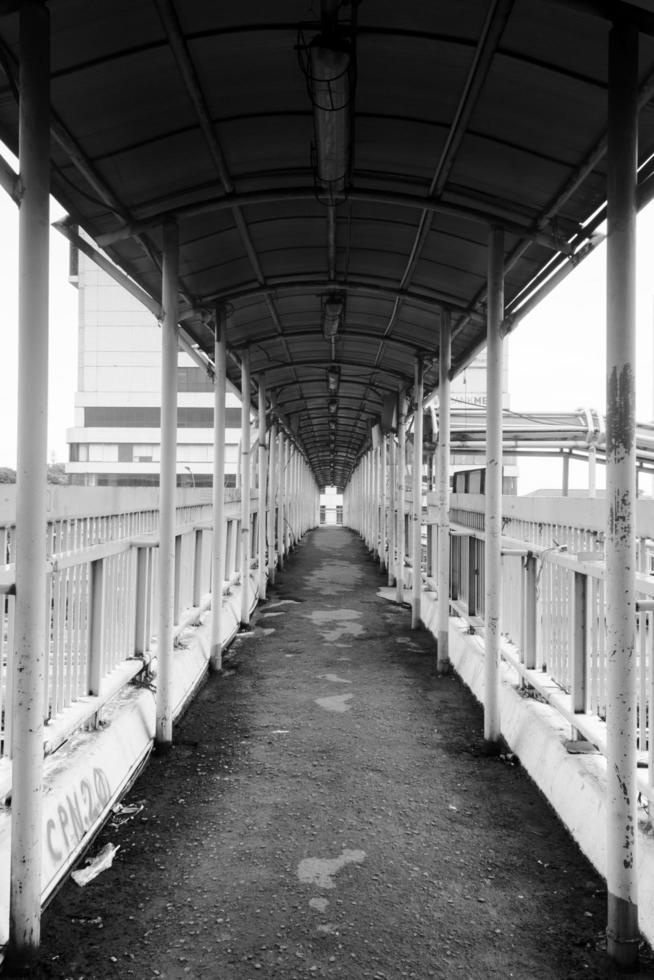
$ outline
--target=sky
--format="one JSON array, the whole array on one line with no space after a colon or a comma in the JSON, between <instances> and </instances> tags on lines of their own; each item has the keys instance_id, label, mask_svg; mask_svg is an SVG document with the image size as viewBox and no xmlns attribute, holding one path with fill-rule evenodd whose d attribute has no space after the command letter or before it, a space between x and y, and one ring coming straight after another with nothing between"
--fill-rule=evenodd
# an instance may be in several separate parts
<instances>
[{"instance_id":1,"label":"sky","mask_svg":"<svg viewBox=\"0 0 654 980\"><path fill-rule=\"evenodd\" d=\"M600 246L518 326L508 339L509 349L510 409L529 413L550 410L572 411L584 405L605 411L605 246ZM68 242L54 228L51 235L49 417L48 461L66 461L66 429L73 425L77 367L77 291L68 281ZM17 301L17 262L18 210L6 193L0 191L0 283L3 299L2 322L3 344L3 369L0 390L0 466L16 466ZM637 389L637 416L642 422L654 419L654 203L641 213L638 224ZM560 486L560 462L537 466L521 463L520 493L542 486ZM585 486L585 464L571 464L571 486ZM51 221L61 217L62 212L53 201ZM598 466L598 481L603 468Z\"/></svg>"}]
</instances>

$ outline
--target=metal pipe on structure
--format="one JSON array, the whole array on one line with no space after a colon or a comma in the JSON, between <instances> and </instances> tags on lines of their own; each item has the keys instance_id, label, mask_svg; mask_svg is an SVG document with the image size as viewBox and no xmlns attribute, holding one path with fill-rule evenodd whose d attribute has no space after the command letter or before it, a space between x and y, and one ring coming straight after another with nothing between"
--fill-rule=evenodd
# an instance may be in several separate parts
<instances>
[{"instance_id":1,"label":"metal pipe on structure","mask_svg":"<svg viewBox=\"0 0 654 980\"><path fill-rule=\"evenodd\" d=\"M290 534L291 506L291 492L290 467L292 455L292 446L288 436L285 441L284 468L283 466L284 478L284 551L285 555L289 555L291 544Z\"/></svg>"},{"instance_id":2,"label":"metal pipe on structure","mask_svg":"<svg viewBox=\"0 0 654 980\"><path fill-rule=\"evenodd\" d=\"M569 453L564 452L562 456L562 496L567 497L569 494L569 481L570 461L570 457Z\"/></svg>"},{"instance_id":3,"label":"metal pipe on structure","mask_svg":"<svg viewBox=\"0 0 654 980\"><path fill-rule=\"evenodd\" d=\"M422 589L421 564L422 543L421 539L422 521L422 463L423 441L423 364L421 359L417 357L415 365L415 389L414 440L413 476L413 504L412 511L413 533L412 550L413 570L412 593L412 610L411 629L418 629L420 624L421 593Z\"/></svg>"},{"instance_id":4,"label":"metal pipe on structure","mask_svg":"<svg viewBox=\"0 0 654 980\"><path fill-rule=\"evenodd\" d=\"M177 442L177 401L179 233L177 223L170 221L163 228L162 301L163 310L162 331L160 501L159 583L159 607L157 643L156 741L161 748L172 745L172 725L173 703L172 671L175 565L175 525Z\"/></svg>"},{"instance_id":5,"label":"metal pipe on structure","mask_svg":"<svg viewBox=\"0 0 654 980\"><path fill-rule=\"evenodd\" d=\"M590 498L595 498L597 495L597 479L596 475L597 453L596 446L594 445L589 446L588 455L588 492Z\"/></svg>"},{"instance_id":6,"label":"metal pipe on structure","mask_svg":"<svg viewBox=\"0 0 654 980\"><path fill-rule=\"evenodd\" d=\"M380 567L382 571L386 570L388 562L388 529L387 508L388 504L387 491L387 437L382 435L380 448L381 460L380 512L381 516L380 559Z\"/></svg>"},{"instance_id":7,"label":"metal pipe on structure","mask_svg":"<svg viewBox=\"0 0 654 980\"><path fill-rule=\"evenodd\" d=\"M258 537L258 560L259 598L262 600L266 598L267 581L266 558L266 536L267 514L266 508L267 488L266 430L265 395L265 374L260 374L258 388L258 517L257 521Z\"/></svg>"},{"instance_id":8,"label":"metal pipe on structure","mask_svg":"<svg viewBox=\"0 0 654 980\"><path fill-rule=\"evenodd\" d=\"M607 422L606 445L607 515L606 548L607 728L607 952L621 968L633 968L637 962L639 941L636 875L636 681L635 616L636 522L635 385L636 186L638 115L638 33L631 23L615 21L609 35L609 57L607 209Z\"/></svg>"},{"instance_id":9,"label":"metal pipe on structure","mask_svg":"<svg viewBox=\"0 0 654 980\"><path fill-rule=\"evenodd\" d=\"M388 495L388 560L387 564L388 580L388 586L392 587L395 581L396 521L395 509L396 487L396 444L392 431L389 436L389 466Z\"/></svg>"},{"instance_id":10,"label":"metal pipe on structure","mask_svg":"<svg viewBox=\"0 0 654 980\"><path fill-rule=\"evenodd\" d=\"M283 517L285 497L284 484L284 453L285 455L284 443L285 435L280 427L278 435L277 472L276 484L277 490L277 511L276 520L277 532L276 536L277 540L278 552L277 557L280 570L283 570L285 550L284 549L284 524Z\"/></svg>"},{"instance_id":11,"label":"metal pipe on structure","mask_svg":"<svg viewBox=\"0 0 654 980\"><path fill-rule=\"evenodd\" d=\"M404 565L405 543L405 492L406 470L406 417L407 405L405 395L399 394L399 403L398 436L399 437L397 475L398 495L398 510L396 580L396 600L399 604L404 601Z\"/></svg>"},{"instance_id":12,"label":"metal pipe on structure","mask_svg":"<svg viewBox=\"0 0 654 980\"><path fill-rule=\"evenodd\" d=\"M450 521L449 514L450 464L450 383L449 374L451 363L451 319L449 311L443 310L441 314L439 346L439 420L438 443L438 538L437 587L438 591L437 656L437 673L445 673L450 669L449 652L449 583L450 561Z\"/></svg>"},{"instance_id":13,"label":"metal pipe on structure","mask_svg":"<svg viewBox=\"0 0 654 980\"><path fill-rule=\"evenodd\" d=\"M484 737L488 751L495 751L500 737L499 684L501 586L502 477L502 340L500 331L503 318L504 294L504 232L494 228L489 235L488 263L487 340L487 420L485 526L485 623L486 627L484 677Z\"/></svg>"},{"instance_id":14,"label":"metal pipe on structure","mask_svg":"<svg viewBox=\"0 0 654 980\"><path fill-rule=\"evenodd\" d=\"M42 791L46 629L45 608L46 583L48 342L50 126L49 111L49 13L38 0L21 3L19 29L20 59L19 147L23 195L19 215L19 320L16 539L15 653L13 671L13 780L12 784L9 961L19 968L36 962L40 942L43 803Z\"/></svg>"},{"instance_id":15,"label":"metal pipe on structure","mask_svg":"<svg viewBox=\"0 0 654 980\"><path fill-rule=\"evenodd\" d=\"M375 561L379 561L380 551L380 513L379 506L380 502L379 491L380 481L379 477L380 465L380 459L379 446L372 448L372 469L371 510L373 526L373 537L372 541L373 551L373 557Z\"/></svg>"},{"instance_id":16,"label":"metal pipe on structure","mask_svg":"<svg viewBox=\"0 0 654 980\"><path fill-rule=\"evenodd\" d=\"M213 475L213 554L212 577L212 611L210 637L210 663L213 670L222 669L222 591L225 578L225 509L224 504L226 392L226 348L227 316L224 308L218 308L215 313L215 363L214 386L214 452Z\"/></svg>"},{"instance_id":17,"label":"metal pipe on structure","mask_svg":"<svg viewBox=\"0 0 654 980\"><path fill-rule=\"evenodd\" d=\"M245 349L242 353L241 366L241 530L240 553L241 600L240 621L242 625L248 625L250 620L249 572L250 566L250 522L251 518L250 499L250 380L249 351Z\"/></svg>"},{"instance_id":18,"label":"metal pipe on structure","mask_svg":"<svg viewBox=\"0 0 654 980\"><path fill-rule=\"evenodd\" d=\"M276 456L277 442L277 423L273 421L270 428L269 441L269 462L268 467L269 471L268 494L268 543L269 557L268 561L270 580L273 586L275 582L277 558L276 549L276 509L277 487L277 460Z\"/></svg>"}]
</instances>

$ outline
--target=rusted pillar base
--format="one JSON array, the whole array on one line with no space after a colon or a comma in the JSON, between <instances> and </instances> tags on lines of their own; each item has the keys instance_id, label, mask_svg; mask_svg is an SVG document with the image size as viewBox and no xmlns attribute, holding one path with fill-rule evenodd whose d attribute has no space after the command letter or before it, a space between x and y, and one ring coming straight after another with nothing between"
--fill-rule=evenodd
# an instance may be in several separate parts
<instances>
[{"instance_id":1,"label":"rusted pillar base","mask_svg":"<svg viewBox=\"0 0 654 980\"><path fill-rule=\"evenodd\" d=\"M638 919L638 909L636 905L629 901L608 893L608 920L614 927L606 929L607 941L607 954L619 969L629 973L637 970L639 956Z\"/></svg>"}]
</instances>

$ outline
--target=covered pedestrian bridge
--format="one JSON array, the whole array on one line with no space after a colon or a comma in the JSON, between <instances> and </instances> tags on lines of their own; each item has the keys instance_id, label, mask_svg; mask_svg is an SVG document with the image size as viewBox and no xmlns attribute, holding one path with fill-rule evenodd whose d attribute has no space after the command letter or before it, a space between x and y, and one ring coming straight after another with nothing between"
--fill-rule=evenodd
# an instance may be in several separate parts
<instances>
[{"instance_id":1,"label":"covered pedestrian bridge","mask_svg":"<svg viewBox=\"0 0 654 980\"><path fill-rule=\"evenodd\" d=\"M152 633L157 642L156 743L169 747L180 699L173 647L184 605L201 610L204 585L214 597L205 657L219 669L230 615L243 625L294 541L316 522L319 488L335 484L345 492L345 522L362 535L387 570L399 599L410 598L413 626L428 625L435 635L435 666L442 675L465 656L453 638L453 610L481 635L485 742L489 752L507 735L501 654L531 689L545 665L570 701L564 711L601 718L602 733L574 727L605 751L606 842L601 858L608 885L608 951L621 965L634 964L638 948L637 832L638 760L649 748L649 585L636 572L636 540L654 538L647 513L637 516L634 381L635 212L653 196L654 15L648 4L598 0L471 0L425 4L342 0L218 3L167 0L81 5L63 0L0 1L0 137L20 157L19 173L2 164L0 182L20 207L19 456L15 524L6 537L6 641L14 659L10 740L5 733L5 755L12 758L9 948L18 961L38 949L45 853L64 874L75 852L73 832L56 837L43 786L44 744L60 713L80 700L63 667L76 663L83 697L101 697L110 648L146 660ZM162 327L161 482L156 504L107 501L106 513L54 514L46 492L49 193L69 212L58 229L154 311ZM508 511L502 500L501 370L503 337L603 239L608 244L606 505L551 518ZM214 494L211 503L175 500L176 368L180 345L216 380ZM449 499L449 381L487 347L486 493L477 499ZM241 479L238 500L224 500L224 403L227 378L239 387L244 397ZM423 404L434 392L439 399L436 479L423 508ZM94 818L118 790L92 783ZM69 630L70 584L80 580L86 590ZM640 924L654 934L654 899ZM256 448L250 441L250 408L258 418ZM127 595L125 614L107 610ZM72 533L77 516L89 534ZM80 847L94 821L78 832ZM516 650L501 647L506 633Z\"/></svg>"}]
</instances>

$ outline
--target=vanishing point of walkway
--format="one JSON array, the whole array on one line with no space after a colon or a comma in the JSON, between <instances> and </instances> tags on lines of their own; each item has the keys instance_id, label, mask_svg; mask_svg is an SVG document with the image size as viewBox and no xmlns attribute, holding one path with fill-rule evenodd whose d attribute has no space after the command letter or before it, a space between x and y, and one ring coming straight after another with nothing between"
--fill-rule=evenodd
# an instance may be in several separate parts
<instances>
[{"instance_id":1,"label":"vanishing point of walkway","mask_svg":"<svg viewBox=\"0 0 654 980\"><path fill-rule=\"evenodd\" d=\"M357 536L342 529L318 529L305 536L254 618L252 630L235 640L221 676L211 676L177 730L174 750L153 758L124 803L129 806L102 831L93 851L109 842L120 846L112 867L82 889L70 881L44 913L43 976L75 980L130 977L171 979L324 978L520 978L524 980L612 976L602 953L605 888L514 759L483 757L481 711L456 677L439 678L433 674L433 640L425 630L411 632L409 611L376 595L384 580Z\"/></svg>"}]
</instances>

